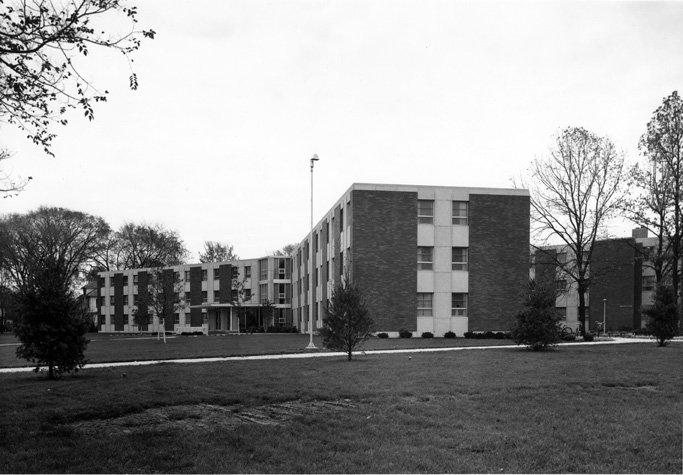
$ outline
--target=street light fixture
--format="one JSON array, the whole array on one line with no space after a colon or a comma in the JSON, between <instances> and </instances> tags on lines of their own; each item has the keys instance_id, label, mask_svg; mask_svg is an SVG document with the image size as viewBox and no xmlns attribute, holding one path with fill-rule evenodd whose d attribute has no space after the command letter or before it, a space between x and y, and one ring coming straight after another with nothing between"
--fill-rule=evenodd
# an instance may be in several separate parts
<instances>
[{"instance_id":1,"label":"street light fixture","mask_svg":"<svg viewBox=\"0 0 683 475\"><path fill-rule=\"evenodd\" d=\"M315 305L313 290L313 273L314 269L313 260L313 215L314 211L313 204L313 177L314 163L320 159L315 153L310 160L311 182L311 214L310 219L311 223L309 241L309 258L308 267L310 268L309 275L309 306L308 313L310 341L306 349L318 349L313 342L313 305Z\"/></svg>"}]
</instances>

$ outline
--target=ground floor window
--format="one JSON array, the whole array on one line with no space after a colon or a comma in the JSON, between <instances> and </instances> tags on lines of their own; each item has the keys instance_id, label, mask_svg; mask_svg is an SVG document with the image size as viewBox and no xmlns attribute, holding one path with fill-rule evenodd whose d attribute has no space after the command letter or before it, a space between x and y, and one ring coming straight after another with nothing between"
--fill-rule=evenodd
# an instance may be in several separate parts
<instances>
[{"instance_id":1,"label":"ground floor window","mask_svg":"<svg viewBox=\"0 0 683 475\"><path fill-rule=\"evenodd\" d=\"M433 293L417 293L417 316L432 316L432 301Z\"/></svg>"},{"instance_id":2,"label":"ground floor window","mask_svg":"<svg viewBox=\"0 0 683 475\"><path fill-rule=\"evenodd\" d=\"M468 297L468 293L452 293L452 316L467 316Z\"/></svg>"}]
</instances>

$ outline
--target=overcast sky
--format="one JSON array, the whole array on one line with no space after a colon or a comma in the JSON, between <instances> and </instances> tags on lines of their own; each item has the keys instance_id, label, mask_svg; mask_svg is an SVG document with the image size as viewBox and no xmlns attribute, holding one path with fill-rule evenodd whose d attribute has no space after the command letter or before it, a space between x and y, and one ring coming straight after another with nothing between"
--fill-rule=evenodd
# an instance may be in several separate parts
<instances>
[{"instance_id":1,"label":"overcast sky","mask_svg":"<svg viewBox=\"0 0 683 475\"><path fill-rule=\"evenodd\" d=\"M653 111L674 89L683 92L683 2L377 1L147 0L138 4L140 27L158 32L133 58L140 89L128 90L129 66L121 55L91 54L82 68L100 89L110 91L109 102L97 105L93 123L74 113L67 127L58 127L52 159L11 126L0 124L0 143L16 153L5 169L17 176L33 176L30 186L16 198L0 200L0 213L25 212L42 205L61 206L101 216L115 229L125 222L160 223L179 232L196 261L205 239L231 243L242 258L258 257L307 236L310 220L310 158L315 152L320 158L315 167L315 222L354 182L510 188L512 177L524 174L531 159L546 153L554 135L566 126L582 126L597 134L609 136L631 164L639 159L637 144ZM629 227L613 229L623 236Z\"/></svg>"}]
</instances>

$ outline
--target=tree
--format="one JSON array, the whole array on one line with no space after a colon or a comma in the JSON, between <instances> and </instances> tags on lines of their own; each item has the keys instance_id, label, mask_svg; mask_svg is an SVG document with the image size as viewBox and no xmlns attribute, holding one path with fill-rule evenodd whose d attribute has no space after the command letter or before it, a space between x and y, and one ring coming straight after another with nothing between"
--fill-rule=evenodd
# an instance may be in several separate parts
<instances>
[{"instance_id":1,"label":"tree","mask_svg":"<svg viewBox=\"0 0 683 475\"><path fill-rule=\"evenodd\" d=\"M204 241L204 252L199 254L200 263L217 262L224 262L228 261L239 260L239 256L234 253L234 246L216 241Z\"/></svg>"},{"instance_id":2,"label":"tree","mask_svg":"<svg viewBox=\"0 0 683 475\"><path fill-rule=\"evenodd\" d=\"M109 232L109 227L101 218L61 208L42 208L24 215L13 214L0 220L0 266L7 274L15 296L16 320L13 330L21 343L17 350L16 355L37 364L36 369L47 364L51 380L57 373L75 371L86 363L83 353L87 344L85 334L88 328L88 321L76 296L76 280L102 246Z\"/></svg>"},{"instance_id":3,"label":"tree","mask_svg":"<svg viewBox=\"0 0 683 475\"><path fill-rule=\"evenodd\" d=\"M275 310L275 307L271 301L267 299L263 300L262 301L259 309L259 313L261 318L261 326L265 328L267 327L267 323L271 322L273 318Z\"/></svg>"},{"instance_id":4,"label":"tree","mask_svg":"<svg viewBox=\"0 0 683 475\"><path fill-rule=\"evenodd\" d=\"M297 246L296 242L291 244L287 244L280 249L269 253L267 253L273 256L287 256L291 255L294 250L295 250Z\"/></svg>"},{"instance_id":5,"label":"tree","mask_svg":"<svg viewBox=\"0 0 683 475\"><path fill-rule=\"evenodd\" d=\"M609 139L597 136L582 128L570 127L559 133L548 157L534 159L530 167L529 187L531 194L532 224L538 240L543 244L553 237L559 238L567 247L566 259L556 259L554 263L568 278L576 284L579 298L578 310L580 322L585 329L585 297L591 282L597 275L590 270L595 242L603 235L605 222L619 210L624 197L621 184L624 173L624 158L616 153L614 146Z\"/></svg>"},{"instance_id":6,"label":"tree","mask_svg":"<svg viewBox=\"0 0 683 475\"><path fill-rule=\"evenodd\" d=\"M323 325L319 332L323 339L323 345L329 349L347 352L349 362L352 358L352 352L359 347L369 338L375 323L369 314L369 310L365 302L361 288L356 284L351 282L348 275L344 275L340 282L335 285L329 302L325 309L325 315L323 319Z\"/></svg>"},{"instance_id":7,"label":"tree","mask_svg":"<svg viewBox=\"0 0 683 475\"><path fill-rule=\"evenodd\" d=\"M184 243L176 231L169 230L159 224L142 224L126 223L117 231L111 234L106 245L97 256L95 272L100 271L123 270L127 269L167 267L184 263L189 253Z\"/></svg>"},{"instance_id":8,"label":"tree","mask_svg":"<svg viewBox=\"0 0 683 475\"><path fill-rule=\"evenodd\" d=\"M560 341L562 329L560 322L561 318L555 308L557 293L553 283L547 283L533 279L530 279L524 298L525 309L517 315L511 331L512 338L517 345L524 344L535 351L547 349Z\"/></svg>"},{"instance_id":9,"label":"tree","mask_svg":"<svg viewBox=\"0 0 683 475\"><path fill-rule=\"evenodd\" d=\"M658 340L658 346L665 346L668 341L678 334L678 313L675 295L672 287L662 284L657 286L653 300L653 306L644 310L644 314L650 318L646 324L646 329Z\"/></svg>"},{"instance_id":10,"label":"tree","mask_svg":"<svg viewBox=\"0 0 683 475\"><path fill-rule=\"evenodd\" d=\"M17 180L12 178L11 174L4 172L0 167L0 195L7 197L15 196L25 188L25 187L32 178L23 179ZM11 158L11 153L5 149L0 149L0 162Z\"/></svg>"},{"instance_id":11,"label":"tree","mask_svg":"<svg viewBox=\"0 0 683 475\"><path fill-rule=\"evenodd\" d=\"M154 39L154 30L135 30L137 19L137 6L123 6L121 0L80 0L49 2L38 0L5 0L0 3L0 119L16 125L28 134L28 138L50 155L52 139L57 135L50 128L55 124L67 125L66 111L79 106L90 121L94 118L93 103L106 101L108 92L98 90L85 79L78 66L79 56L85 58L92 48L113 50L122 53L131 62L129 55L138 49L143 38ZM117 17L129 25L123 32L105 31L99 22L105 20L109 22ZM129 85L132 90L138 89L137 75L131 71Z\"/></svg>"},{"instance_id":12,"label":"tree","mask_svg":"<svg viewBox=\"0 0 683 475\"><path fill-rule=\"evenodd\" d=\"M147 287L138 289L138 303L133 312L133 318L136 325L148 325L152 323L155 315L158 320L158 337L163 334L164 343L166 343L165 328L165 321L174 319L174 314L186 306L183 299L184 285L178 274L171 269L157 267L150 269L147 273Z\"/></svg>"},{"instance_id":13,"label":"tree","mask_svg":"<svg viewBox=\"0 0 683 475\"><path fill-rule=\"evenodd\" d=\"M683 256L683 101L675 90L671 95L663 99L662 104L656 109L647 125L647 130L640 140L640 149L649 163L648 171L642 172L644 179L635 182L644 192L643 203L635 207L635 218L643 217L643 224L652 226L660 242L658 256L662 262L662 269L657 277L659 283L664 276L664 271L670 272L673 295L680 311L680 278L681 274L680 263Z\"/></svg>"}]
</instances>

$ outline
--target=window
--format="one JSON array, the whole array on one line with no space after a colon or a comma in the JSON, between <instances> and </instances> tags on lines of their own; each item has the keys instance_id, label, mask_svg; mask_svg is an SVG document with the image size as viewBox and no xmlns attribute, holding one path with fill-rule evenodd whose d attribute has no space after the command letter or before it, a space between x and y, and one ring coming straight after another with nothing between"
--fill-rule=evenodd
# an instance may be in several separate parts
<instances>
[{"instance_id":1,"label":"window","mask_svg":"<svg viewBox=\"0 0 683 475\"><path fill-rule=\"evenodd\" d=\"M556 307L556 312L558 316L565 320L566 320L567 312L567 311L566 307Z\"/></svg>"},{"instance_id":2,"label":"window","mask_svg":"<svg viewBox=\"0 0 683 475\"><path fill-rule=\"evenodd\" d=\"M173 273L173 282L179 282L180 280L180 273L175 271Z\"/></svg>"},{"instance_id":3,"label":"window","mask_svg":"<svg viewBox=\"0 0 683 475\"><path fill-rule=\"evenodd\" d=\"M344 213L343 209L340 209L339 220L339 229L340 233L343 233L344 229L343 220L344 222L343 216L344 218Z\"/></svg>"},{"instance_id":4,"label":"window","mask_svg":"<svg viewBox=\"0 0 683 475\"><path fill-rule=\"evenodd\" d=\"M104 277L100 277L99 282L99 286L102 288L106 286L106 282Z\"/></svg>"},{"instance_id":5,"label":"window","mask_svg":"<svg viewBox=\"0 0 683 475\"><path fill-rule=\"evenodd\" d=\"M116 305L115 304L115 298L114 296L110 296L110 306Z\"/></svg>"},{"instance_id":6,"label":"window","mask_svg":"<svg viewBox=\"0 0 683 475\"><path fill-rule=\"evenodd\" d=\"M202 310L202 320L203 324L208 324L208 314L206 310Z\"/></svg>"},{"instance_id":7,"label":"window","mask_svg":"<svg viewBox=\"0 0 683 475\"><path fill-rule=\"evenodd\" d=\"M566 291L567 289L567 281L563 279L556 281L556 290L561 291Z\"/></svg>"},{"instance_id":8,"label":"window","mask_svg":"<svg viewBox=\"0 0 683 475\"><path fill-rule=\"evenodd\" d=\"M452 293L452 316L467 316L468 293Z\"/></svg>"},{"instance_id":9,"label":"window","mask_svg":"<svg viewBox=\"0 0 683 475\"><path fill-rule=\"evenodd\" d=\"M251 300L251 289L244 289L243 298L245 302L247 302Z\"/></svg>"},{"instance_id":10,"label":"window","mask_svg":"<svg viewBox=\"0 0 683 475\"><path fill-rule=\"evenodd\" d=\"M263 284L259 286L259 295L261 303L265 303L268 299L267 288L267 284Z\"/></svg>"},{"instance_id":11,"label":"window","mask_svg":"<svg viewBox=\"0 0 683 475\"><path fill-rule=\"evenodd\" d=\"M114 287L114 276L111 276L110 279L110 287Z\"/></svg>"},{"instance_id":12,"label":"window","mask_svg":"<svg viewBox=\"0 0 683 475\"><path fill-rule=\"evenodd\" d=\"M178 313L174 313L174 324L180 324L180 314Z\"/></svg>"},{"instance_id":13,"label":"window","mask_svg":"<svg viewBox=\"0 0 683 475\"><path fill-rule=\"evenodd\" d=\"M208 298L208 296L207 291L202 291L201 294L202 299L202 303L206 303Z\"/></svg>"},{"instance_id":14,"label":"window","mask_svg":"<svg viewBox=\"0 0 683 475\"><path fill-rule=\"evenodd\" d=\"M123 305L126 306L128 305L128 297L129 299L128 295L124 295L123 298Z\"/></svg>"},{"instance_id":15,"label":"window","mask_svg":"<svg viewBox=\"0 0 683 475\"><path fill-rule=\"evenodd\" d=\"M567 261L567 253L565 252L559 252L561 253L557 253L556 257L559 264L565 264Z\"/></svg>"},{"instance_id":16,"label":"window","mask_svg":"<svg viewBox=\"0 0 683 475\"><path fill-rule=\"evenodd\" d=\"M268 278L268 260L264 259L259 261L259 270L260 280L267 280Z\"/></svg>"},{"instance_id":17,"label":"window","mask_svg":"<svg viewBox=\"0 0 683 475\"><path fill-rule=\"evenodd\" d=\"M467 201L453 201L452 204L453 209L452 212L452 225L468 225L469 206Z\"/></svg>"},{"instance_id":18,"label":"window","mask_svg":"<svg viewBox=\"0 0 683 475\"><path fill-rule=\"evenodd\" d=\"M468 248L462 247L452 247L452 271L468 271Z\"/></svg>"},{"instance_id":19,"label":"window","mask_svg":"<svg viewBox=\"0 0 683 475\"><path fill-rule=\"evenodd\" d=\"M128 276L123 276L122 280L123 282L123 287L129 286L128 285Z\"/></svg>"},{"instance_id":20,"label":"window","mask_svg":"<svg viewBox=\"0 0 683 475\"><path fill-rule=\"evenodd\" d=\"M190 292L185 292L185 301L188 305L189 304L191 300L190 297Z\"/></svg>"},{"instance_id":21,"label":"window","mask_svg":"<svg viewBox=\"0 0 683 475\"><path fill-rule=\"evenodd\" d=\"M219 280L220 278L220 269L218 268L214 268L213 271L213 277L214 281Z\"/></svg>"},{"instance_id":22,"label":"window","mask_svg":"<svg viewBox=\"0 0 683 475\"><path fill-rule=\"evenodd\" d=\"M220 300L220 293L218 290L214 290L213 293L213 302L219 302Z\"/></svg>"},{"instance_id":23,"label":"window","mask_svg":"<svg viewBox=\"0 0 683 475\"><path fill-rule=\"evenodd\" d=\"M190 272L191 271L187 270L184 272L185 276L185 281L189 282L190 280Z\"/></svg>"},{"instance_id":24,"label":"window","mask_svg":"<svg viewBox=\"0 0 683 475\"><path fill-rule=\"evenodd\" d=\"M138 306L139 302L139 299L137 294L136 293L133 297L133 304L134 306Z\"/></svg>"},{"instance_id":25,"label":"window","mask_svg":"<svg viewBox=\"0 0 683 475\"><path fill-rule=\"evenodd\" d=\"M201 272L201 280L203 281L207 281L208 274L207 269L202 269Z\"/></svg>"},{"instance_id":26,"label":"window","mask_svg":"<svg viewBox=\"0 0 683 475\"><path fill-rule=\"evenodd\" d=\"M245 278L251 278L251 266L245 266L244 271L245 269Z\"/></svg>"},{"instance_id":27,"label":"window","mask_svg":"<svg viewBox=\"0 0 683 475\"><path fill-rule=\"evenodd\" d=\"M432 316L432 299L433 293L417 293L417 316Z\"/></svg>"},{"instance_id":28,"label":"window","mask_svg":"<svg viewBox=\"0 0 683 475\"><path fill-rule=\"evenodd\" d=\"M232 279L238 279L239 277L239 268L236 266L232 266Z\"/></svg>"},{"instance_id":29,"label":"window","mask_svg":"<svg viewBox=\"0 0 683 475\"><path fill-rule=\"evenodd\" d=\"M138 285L138 274L134 274L133 277L133 285Z\"/></svg>"},{"instance_id":30,"label":"window","mask_svg":"<svg viewBox=\"0 0 683 475\"><path fill-rule=\"evenodd\" d=\"M643 276L642 279L642 290L645 291L650 291L654 290L656 285L655 280L655 276Z\"/></svg>"},{"instance_id":31,"label":"window","mask_svg":"<svg viewBox=\"0 0 683 475\"><path fill-rule=\"evenodd\" d=\"M418 200L418 222L422 224L433 224L434 208L434 200Z\"/></svg>"},{"instance_id":32,"label":"window","mask_svg":"<svg viewBox=\"0 0 683 475\"><path fill-rule=\"evenodd\" d=\"M432 270L433 266L433 247L418 247L417 254L418 270Z\"/></svg>"}]
</instances>

